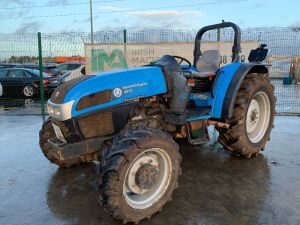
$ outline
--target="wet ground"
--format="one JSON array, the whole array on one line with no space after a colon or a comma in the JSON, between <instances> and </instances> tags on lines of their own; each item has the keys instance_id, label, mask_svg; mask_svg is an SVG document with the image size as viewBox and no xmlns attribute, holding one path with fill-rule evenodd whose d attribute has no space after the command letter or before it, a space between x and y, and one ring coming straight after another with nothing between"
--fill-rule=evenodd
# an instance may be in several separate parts
<instances>
[{"instance_id":1,"label":"wet ground","mask_svg":"<svg viewBox=\"0 0 300 225\"><path fill-rule=\"evenodd\" d=\"M170 224L194 225L202 224L211 225L274 224L300 224L300 117L276 117L276 124L269 142L264 152L254 159L246 159L232 158L219 146L211 147L207 145L194 147L182 143L180 148L183 156L183 173L179 181L179 186L173 196L173 200L166 205L161 213L157 214L150 219L139 224L159 224L163 225ZM97 203L94 190L95 182L93 165L88 165L77 168L67 169L60 169L47 161L39 150L38 141L38 134L42 121L39 116L8 116L0 115L0 225L61 225L74 224L78 225L93 224L112 225L121 223L107 215Z\"/></svg>"}]
</instances>

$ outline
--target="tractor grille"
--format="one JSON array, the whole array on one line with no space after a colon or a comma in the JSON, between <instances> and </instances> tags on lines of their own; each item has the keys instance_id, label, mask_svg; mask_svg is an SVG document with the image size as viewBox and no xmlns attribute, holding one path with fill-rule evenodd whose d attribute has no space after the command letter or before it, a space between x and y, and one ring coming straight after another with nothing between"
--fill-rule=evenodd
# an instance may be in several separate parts
<instances>
[{"instance_id":1,"label":"tractor grille","mask_svg":"<svg viewBox=\"0 0 300 225\"><path fill-rule=\"evenodd\" d=\"M103 91L91 94L84 97L80 99L77 105L76 106L76 110L80 110L94 106L101 104L107 103L107 102L111 101L111 90L106 90L104 91Z\"/></svg>"},{"instance_id":2,"label":"tractor grille","mask_svg":"<svg viewBox=\"0 0 300 225\"><path fill-rule=\"evenodd\" d=\"M60 128L61 131L63 135L66 139L68 139L70 132L66 125L65 126L65 122L60 121L52 119L51 122Z\"/></svg>"},{"instance_id":3,"label":"tractor grille","mask_svg":"<svg viewBox=\"0 0 300 225\"><path fill-rule=\"evenodd\" d=\"M114 129L112 116L112 112L101 112L103 113L98 113L91 115L85 116L78 118L78 124L82 133L85 138L90 138L100 136L106 136L111 134L114 133Z\"/></svg>"},{"instance_id":4,"label":"tractor grille","mask_svg":"<svg viewBox=\"0 0 300 225\"><path fill-rule=\"evenodd\" d=\"M51 122L58 126L61 130L65 139L66 139L68 143L73 143L77 142L81 140L80 134L77 132L72 119L67 120L62 122L63 121L59 121L52 119L51 118Z\"/></svg>"}]
</instances>

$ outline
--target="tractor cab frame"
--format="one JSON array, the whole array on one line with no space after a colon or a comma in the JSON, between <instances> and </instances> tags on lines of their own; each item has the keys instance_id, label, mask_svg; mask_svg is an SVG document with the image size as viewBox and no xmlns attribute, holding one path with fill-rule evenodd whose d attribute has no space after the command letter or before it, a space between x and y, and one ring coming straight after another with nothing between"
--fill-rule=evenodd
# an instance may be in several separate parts
<instances>
[{"instance_id":1,"label":"tractor cab frame","mask_svg":"<svg viewBox=\"0 0 300 225\"><path fill-rule=\"evenodd\" d=\"M202 54L201 49L201 41L204 34L209 31L214 30L231 27L234 31L234 42L232 48L232 62L240 61L239 60L239 54L241 51L241 32L240 27L235 24L231 22L223 22L218 24L206 26L200 29L196 35L195 39L194 56L194 66L196 66L196 64Z\"/></svg>"}]
</instances>

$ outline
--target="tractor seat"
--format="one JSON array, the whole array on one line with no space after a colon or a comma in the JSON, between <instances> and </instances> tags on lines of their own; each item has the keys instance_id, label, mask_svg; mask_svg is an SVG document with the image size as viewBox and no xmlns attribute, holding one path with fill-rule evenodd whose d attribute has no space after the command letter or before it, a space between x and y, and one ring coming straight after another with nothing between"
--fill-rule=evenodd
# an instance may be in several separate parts
<instances>
[{"instance_id":1,"label":"tractor seat","mask_svg":"<svg viewBox=\"0 0 300 225\"><path fill-rule=\"evenodd\" d=\"M221 53L217 50L207 50L209 51L204 51L196 63L196 67L197 71L192 73L193 77L198 78L205 78L211 75L215 75L220 66L219 60L220 54Z\"/></svg>"}]
</instances>

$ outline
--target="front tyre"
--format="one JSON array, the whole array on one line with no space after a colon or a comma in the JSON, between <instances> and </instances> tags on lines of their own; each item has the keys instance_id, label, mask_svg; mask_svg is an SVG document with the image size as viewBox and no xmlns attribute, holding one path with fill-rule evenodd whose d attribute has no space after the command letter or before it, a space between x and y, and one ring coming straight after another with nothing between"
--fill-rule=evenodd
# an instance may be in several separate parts
<instances>
[{"instance_id":1,"label":"front tyre","mask_svg":"<svg viewBox=\"0 0 300 225\"><path fill-rule=\"evenodd\" d=\"M98 157L98 152L90 153L88 153L84 155L78 155L71 159L62 159L60 155L56 148L51 145L48 141L50 139L56 137L54 129L50 119L48 118L43 124L42 128L39 133L39 144L43 154L49 161L59 166L60 167L67 168L80 165L80 164L90 162L97 159Z\"/></svg>"},{"instance_id":2,"label":"front tyre","mask_svg":"<svg viewBox=\"0 0 300 225\"><path fill-rule=\"evenodd\" d=\"M270 134L273 127L275 112L275 106L276 98L274 95L274 87L271 83L267 75L257 74L248 74L244 80L237 94L234 106L232 119L228 120L232 128L228 129L219 128L219 141L224 147L226 149L230 151L235 155L244 156L250 158L257 155L262 150L263 150L266 143L270 138Z\"/></svg>"},{"instance_id":3,"label":"front tyre","mask_svg":"<svg viewBox=\"0 0 300 225\"><path fill-rule=\"evenodd\" d=\"M142 130L128 131L126 135L116 137L112 146L103 152L101 170L98 174L98 195L100 203L108 212L116 218L123 220L124 223L129 222L137 223L144 218L149 218L158 211L160 211L167 201L171 200L171 195L178 185L178 177L181 172L180 166L181 156L178 151L178 146L173 140L171 136L157 129L140 129Z\"/></svg>"}]
</instances>

